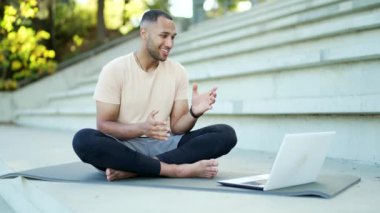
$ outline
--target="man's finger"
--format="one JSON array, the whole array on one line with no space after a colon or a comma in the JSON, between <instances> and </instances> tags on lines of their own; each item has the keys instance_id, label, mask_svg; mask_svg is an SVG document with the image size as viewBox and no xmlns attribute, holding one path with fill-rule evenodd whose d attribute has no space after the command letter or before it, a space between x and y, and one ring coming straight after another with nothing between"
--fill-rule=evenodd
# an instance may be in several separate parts
<instances>
[{"instance_id":1,"label":"man's finger","mask_svg":"<svg viewBox=\"0 0 380 213\"><path fill-rule=\"evenodd\" d=\"M216 93L217 87L215 86L210 90L210 94L215 93Z\"/></svg>"},{"instance_id":2,"label":"man's finger","mask_svg":"<svg viewBox=\"0 0 380 213\"><path fill-rule=\"evenodd\" d=\"M154 132L151 137L155 139L162 140L168 140L169 134L170 133L155 132Z\"/></svg>"},{"instance_id":3,"label":"man's finger","mask_svg":"<svg viewBox=\"0 0 380 213\"><path fill-rule=\"evenodd\" d=\"M193 85L193 94L197 94L198 92L198 85L199 84L195 83Z\"/></svg>"},{"instance_id":4,"label":"man's finger","mask_svg":"<svg viewBox=\"0 0 380 213\"><path fill-rule=\"evenodd\" d=\"M210 103L211 105L215 103L215 99L211 98L210 101Z\"/></svg>"},{"instance_id":5,"label":"man's finger","mask_svg":"<svg viewBox=\"0 0 380 213\"><path fill-rule=\"evenodd\" d=\"M162 121L154 120L152 124L155 126L158 126L160 128L167 128L167 122L166 121Z\"/></svg>"},{"instance_id":6,"label":"man's finger","mask_svg":"<svg viewBox=\"0 0 380 213\"><path fill-rule=\"evenodd\" d=\"M160 125L162 124L158 125L155 125L155 126L154 130L158 132L165 132L165 133L169 132L169 128L165 125Z\"/></svg>"}]
</instances>

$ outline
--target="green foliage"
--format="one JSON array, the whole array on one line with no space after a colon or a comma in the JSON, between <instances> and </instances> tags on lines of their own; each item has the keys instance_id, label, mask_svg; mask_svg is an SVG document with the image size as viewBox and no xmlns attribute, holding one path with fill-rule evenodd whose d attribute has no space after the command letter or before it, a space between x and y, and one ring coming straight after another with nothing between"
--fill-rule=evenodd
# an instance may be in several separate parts
<instances>
[{"instance_id":1,"label":"green foliage","mask_svg":"<svg viewBox=\"0 0 380 213\"><path fill-rule=\"evenodd\" d=\"M0 90L13 90L39 78L54 72L57 66L55 60L62 61L99 45L100 45L96 39L96 24L97 0L89 0L85 3L80 3L76 0L46 0L42 1L34 0L1 0L0 3L0 77ZM120 36L138 28L139 22L142 14L149 9L160 9L168 11L168 0L105 0L105 5L104 16L106 27L106 41Z\"/></svg>"},{"instance_id":2,"label":"green foliage","mask_svg":"<svg viewBox=\"0 0 380 213\"><path fill-rule=\"evenodd\" d=\"M216 3L217 7L212 9L212 10L206 12L207 17L212 18L218 17L224 15L226 12L231 11L236 11L238 7L238 3L244 1L249 1L247 0L216 0L217 4Z\"/></svg>"},{"instance_id":3,"label":"green foliage","mask_svg":"<svg viewBox=\"0 0 380 213\"><path fill-rule=\"evenodd\" d=\"M151 9L160 9L166 11L168 10L168 0L130 0L124 7L124 15L123 20L124 24L123 25L119 27L119 29L122 34L126 34L131 31L137 28L138 28L139 22L142 15L146 10Z\"/></svg>"},{"instance_id":4,"label":"green foliage","mask_svg":"<svg viewBox=\"0 0 380 213\"><path fill-rule=\"evenodd\" d=\"M95 12L97 11L91 8L81 7L75 4L74 0L71 0L67 2L62 2L60 1L56 3L54 22L56 48L57 52L57 60L61 61L78 53L79 48L91 42L89 39L91 31L95 28L96 24L96 19Z\"/></svg>"},{"instance_id":5,"label":"green foliage","mask_svg":"<svg viewBox=\"0 0 380 213\"><path fill-rule=\"evenodd\" d=\"M1 27L0 32L0 36L1 40L0 45L0 67L1 71L0 82L0 90L13 90L22 85L28 82L36 79L44 75L50 74L54 72L56 68L56 64L54 60L56 51L47 49L43 44L43 41L50 39L50 34L43 30L36 31L31 26L33 17L34 19L38 13L37 0L25 0L17 4L4 6L4 13L1 21L0 22Z\"/></svg>"}]
</instances>

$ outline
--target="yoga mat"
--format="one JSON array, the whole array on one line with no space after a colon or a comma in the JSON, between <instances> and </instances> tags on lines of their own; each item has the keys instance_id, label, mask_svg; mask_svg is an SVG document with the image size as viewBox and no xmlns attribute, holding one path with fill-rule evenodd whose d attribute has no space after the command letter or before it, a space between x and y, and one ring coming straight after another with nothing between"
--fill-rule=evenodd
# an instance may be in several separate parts
<instances>
[{"instance_id":1,"label":"yoga mat","mask_svg":"<svg viewBox=\"0 0 380 213\"><path fill-rule=\"evenodd\" d=\"M255 174L224 172L220 172L217 177L212 179L196 178L174 178L152 177L140 177L110 182L108 182L102 173L90 165L80 162L75 162L66 164L52 166L33 169L20 172L11 173L0 176L0 179L11 178L21 176L30 179L61 182L72 182L115 185L137 186L192 190L215 191L223 192L246 193L283 195L290 196L314 196L324 198L331 198L350 187L354 184L359 182L360 178L348 175L320 175L317 182L279 189L267 191L263 191L223 186L216 182L220 180L248 176Z\"/></svg>"}]
</instances>

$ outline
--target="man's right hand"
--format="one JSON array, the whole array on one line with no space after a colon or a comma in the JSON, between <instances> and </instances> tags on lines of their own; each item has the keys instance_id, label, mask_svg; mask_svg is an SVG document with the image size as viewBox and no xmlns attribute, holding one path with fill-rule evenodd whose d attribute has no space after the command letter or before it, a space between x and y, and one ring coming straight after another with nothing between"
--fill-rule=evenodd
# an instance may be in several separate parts
<instances>
[{"instance_id":1,"label":"man's right hand","mask_svg":"<svg viewBox=\"0 0 380 213\"><path fill-rule=\"evenodd\" d=\"M170 130L167 124L167 121L160 121L156 120L155 116L156 116L158 112L157 110L153 110L149 115L147 119L143 124L143 129L144 135L146 135L148 137L160 140L167 140L170 134L169 135Z\"/></svg>"}]
</instances>

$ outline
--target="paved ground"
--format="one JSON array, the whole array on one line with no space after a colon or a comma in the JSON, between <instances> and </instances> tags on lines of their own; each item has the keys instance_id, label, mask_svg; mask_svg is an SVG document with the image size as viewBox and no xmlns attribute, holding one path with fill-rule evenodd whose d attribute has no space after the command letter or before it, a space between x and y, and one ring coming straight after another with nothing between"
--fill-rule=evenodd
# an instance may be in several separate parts
<instances>
[{"instance_id":1,"label":"paved ground","mask_svg":"<svg viewBox=\"0 0 380 213\"><path fill-rule=\"evenodd\" d=\"M3 213L12 213L15 211L13 211L2 197L0 197L0 212Z\"/></svg>"},{"instance_id":2,"label":"paved ground","mask_svg":"<svg viewBox=\"0 0 380 213\"><path fill-rule=\"evenodd\" d=\"M234 211L243 212L362 212L370 213L380 210L380 166L342 160L327 159L321 173L348 174L360 176L362 181L341 194L331 199L324 199L309 197L291 197L256 194L228 193L157 188L124 186L100 185L69 183L58 183L27 180L20 178L5 180L0 180L0 194L16 212L124 212L128 211L135 212L230 212ZM71 144L72 132L57 131L2 125L0 129L0 174L27 169L76 161L79 160L72 151ZM225 171L248 172L257 173L268 172L274 159L274 154L237 149L229 155L220 159L220 170ZM0 200L0 213L4 205Z\"/></svg>"}]
</instances>

